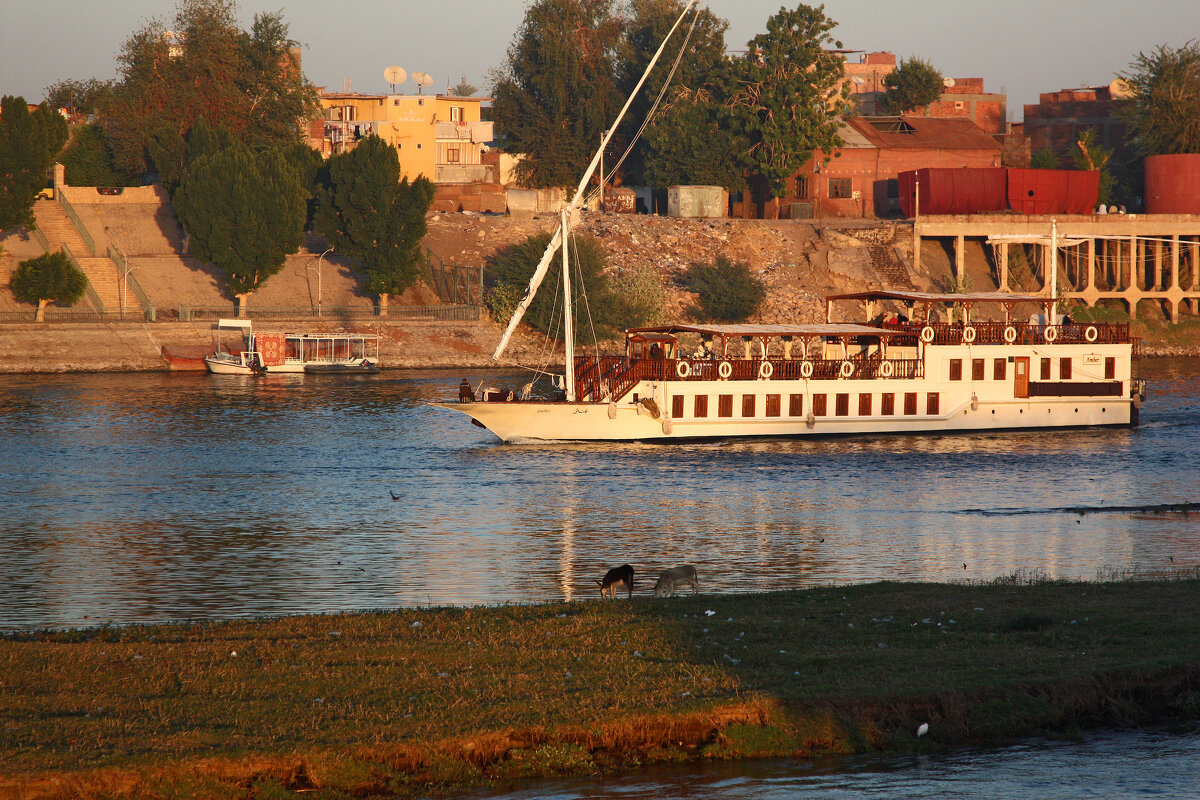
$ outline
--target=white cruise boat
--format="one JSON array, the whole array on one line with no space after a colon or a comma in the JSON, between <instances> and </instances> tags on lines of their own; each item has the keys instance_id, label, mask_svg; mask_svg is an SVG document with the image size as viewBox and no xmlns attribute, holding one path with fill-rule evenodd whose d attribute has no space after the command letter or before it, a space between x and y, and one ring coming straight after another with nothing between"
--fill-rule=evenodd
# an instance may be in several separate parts
<instances>
[{"instance_id":1,"label":"white cruise boat","mask_svg":"<svg viewBox=\"0 0 1200 800\"><path fill-rule=\"evenodd\" d=\"M203 360L209 373L246 375L268 373L373 373L379 371L379 336L375 334L341 333L261 333L253 331L251 321L238 319L220 319L216 325L217 351ZM226 350L220 336L223 330L238 330L242 337L241 346Z\"/></svg>"}]
</instances>

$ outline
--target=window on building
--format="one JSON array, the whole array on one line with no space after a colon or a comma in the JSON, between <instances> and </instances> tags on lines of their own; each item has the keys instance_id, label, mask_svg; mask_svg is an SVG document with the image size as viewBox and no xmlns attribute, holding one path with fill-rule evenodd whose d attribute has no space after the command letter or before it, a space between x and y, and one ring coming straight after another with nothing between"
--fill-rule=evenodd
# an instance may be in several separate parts
<instances>
[{"instance_id":1,"label":"window on building","mask_svg":"<svg viewBox=\"0 0 1200 800\"><path fill-rule=\"evenodd\" d=\"M453 106L450 109L450 120L453 122L462 122L463 118L463 107Z\"/></svg>"},{"instance_id":2,"label":"window on building","mask_svg":"<svg viewBox=\"0 0 1200 800\"><path fill-rule=\"evenodd\" d=\"M1059 376L1060 380L1070 380L1072 376L1072 359L1069 357L1064 357L1059 359Z\"/></svg>"},{"instance_id":3,"label":"window on building","mask_svg":"<svg viewBox=\"0 0 1200 800\"><path fill-rule=\"evenodd\" d=\"M779 417L781 414L781 395L777 394L770 394L765 396L765 415L768 417Z\"/></svg>"},{"instance_id":4,"label":"window on building","mask_svg":"<svg viewBox=\"0 0 1200 800\"><path fill-rule=\"evenodd\" d=\"M798 199L807 199L809 196L809 177L802 175L797 175L795 182L795 194Z\"/></svg>"},{"instance_id":5,"label":"window on building","mask_svg":"<svg viewBox=\"0 0 1200 800\"><path fill-rule=\"evenodd\" d=\"M422 143L417 143L415 148L419 150L422 149Z\"/></svg>"},{"instance_id":6,"label":"window on building","mask_svg":"<svg viewBox=\"0 0 1200 800\"><path fill-rule=\"evenodd\" d=\"M1040 378L1045 381L1051 378L1051 358L1040 358Z\"/></svg>"},{"instance_id":7,"label":"window on building","mask_svg":"<svg viewBox=\"0 0 1200 800\"><path fill-rule=\"evenodd\" d=\"M675 395L672 399L672 418L681 418L684 414L684 395Z\"/></svg>"},{"instance_id":8,"label":"window on building","mask_svg":"<svg viewBox=\"0 0 1200 800\"><path fill-rule=\"evenodd\" d=\"M927 409L926 413L929 415L938 415L940 406L940 393L929 393L927 396Z\"/></svg>"},{"instance_id":9,"label":"window on building","mask_svg":"<svg viewBox=\"0 0 1200 800\"><path fill-rule=\"evenodd\" d=\"M852 180L849 178L830 178L828 194L829 198L844 198L848 199L852 197Z\"/></svg>"},{"instance_id":10,"label":"window on building","mask_svg":"<svg viewBox=\"0 0 1200 800\"><path fill-rule=\"evenodd\" d=\"M917 393L905 393L904 398L904 415L916 415L917 411Z\"/></svg>"},{"instance_id":11,"label":"window on building","mask_svg":"<svg viewBox=\"0 0 1200 800\"><path fill-rule=\"evenodd\" d=\"M859 394L858 415L861 416L872 416L872 394Z\"/></svg>"},{"instance_id":12,"label":"window on building","mask_svg":"<svg viewBox=\"0 0 1200 800\"><path fill-rule=\"evenodd\" d=\"M836 416L848 416L849 410L849 393L837 393L835 399L835 412Z\"/></svg>"},{"instance_id":13,"label":"window on building","mask_svg":"<svg viewBox=\"0 0 1200 800\"><path fill-rule=\"evenodd\" d=\"M954 381L958 381L962 380L962 359L951 359L949 363L949 380Z\"/></svg>"},{"instance_id":14,"label":"window on building","mask_svg":"<svg viewBox=\"0 0 1200 800\"><path fill-rule=\"evenodd\" d=\"M981 358L972 360L972 381L983 381L985 378L985 360Z\"/></svg>"},{"instance_id":15,"label":"window on building","mask_svg":"<svg viewBox=\"0 0 1200 800\"><path fill-rule=\"evenodd\" d=\"M812 413L816 416L827 416L827 396L824 394L814 394L812 398Z\"/></svg>"},{"instance_id":16,"label":"window on building","mask_svg":"<svg viewBox=\"0 0 1200 800\"><path fill-rule=\"evenodd\" d=\"M694 418L706 418L708 415L708 395L696 395L694 401Z\"/></svg>"},{"instance_id":17,"label":"window on building","mask_svg":"<svg viewBox=\"0 0 1200 800\"><path fill-rule=\"evenodd\" d=\"M460 159L460 148L448 148L446 152L446 163L458 163Z\"/></svg>"},{"instance_id":18,"label":"window on building","mask_svg":"<svg viewBox=\"0 0 1200 800\"><path fill-rule=\"evenodd\" d=\"M755 408L756 404L756 396L751 394L743 395L742 402L742 418L753 418L756 414Z\"/></svg>"},{"instance_id":19,"label":"window on building","mask_svg":"<svg viewBox=\"0 0 1200 800\"><path fill-rule=\"evenodd\" d=\"M1116 360L1115 357L1105 357L1105 380L1115 380L1115 364Z\"/></svg>"},{"instance_id":20,"label":"window on building","mask_svg":"<svg viewBox=\"0 0 1200 800\"><path fill-rule=\"evenodd\" d=\"M885 393L881 395L881 414L887 416L895 415L895 395L892 393Z\"/></svg>"},{"instance_id":21,"label":"window on building","mask_svg":"<svg viewBox=\"0 0 1200 800\"><path fill-rule=\"evenodd\" d=\"M730 394L723 394L718 396L718 416L724 418L732 417L732 410L733 396Z\"/></svg>"},{"instance_id":22,"label":"window on building","mask_svg":"<svg viewBox=\"0 0 1200 800\"><path fill-rule=\"evenodd\" d=\"M1006 358L994 358L993 380L1001 381L1006 379Z\"/></svg>"},{"instance_id":23,"label":"window on building","mask_svg":"<svg viewBox=\"0 0 1200 800\"><path fill-rule=\"evenodd\" d=\"M803 416L803 394L790 394L789 399L789 416L796 417Z\"/></svg>"}]
</instances>

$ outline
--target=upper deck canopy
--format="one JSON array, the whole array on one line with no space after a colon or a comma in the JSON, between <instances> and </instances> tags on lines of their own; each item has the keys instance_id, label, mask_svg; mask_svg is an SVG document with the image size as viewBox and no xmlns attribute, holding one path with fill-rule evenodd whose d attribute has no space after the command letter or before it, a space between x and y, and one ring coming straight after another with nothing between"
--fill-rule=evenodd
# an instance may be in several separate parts
<instances>
[{"instance_id":1,"label":"upper deck canopy","mask_svg":"<svg viewBox=\"0 0 1200 800\"><path fill-rule=\"evenodd\" d=\"M852 323L821 323L796 325L776 324L729 324L719 325L697 324L676 324L664 326L629 329L626 334L666 334L693 333L725 339L737 337L764 338L779 338L786 337L809 338L821 336L842 337L911 335L905 332Z\"/></svg>"},{"instance_id":2,"label":"upper deck canopy","mask_svg":"<svg viewBox=\"0 0 1200 800\"><path fill-rule=\"evenodd\" d=\"M1053 298L1043 295L1016 294L1005 292L945 293L905 291L876 290L864 292L827 296L827 301L848 300L894 300L910 304L920 303L927 304L938 302L963 304L992 303L1011 305L1021 302L1028 302L1046 304L1053 302Z\"/></svg>"}]
</instances>

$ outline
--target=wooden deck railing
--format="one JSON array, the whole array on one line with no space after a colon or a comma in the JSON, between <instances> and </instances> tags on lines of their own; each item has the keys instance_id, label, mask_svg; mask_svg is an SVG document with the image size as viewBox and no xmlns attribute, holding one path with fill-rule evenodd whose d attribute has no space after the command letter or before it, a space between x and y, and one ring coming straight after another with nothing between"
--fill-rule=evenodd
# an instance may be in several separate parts
<instances>
[{"instance_id":1,"label":"wooden deck railing","mask_svg":"<svg viewBox=\"0 0 1200 800\"><path fill-rule=\"evenodd\" d=\"M910 344L918 338L930 344L947 345L961 344L990 345L1050 343L1084 344L1115 344L1132 342L1128 323L1098 323L1084 322L1056 325L1036 325L1024 323L980 322L965 326L960 323L921 323L917 322L883 326L889 329L907 332L913 335ZM898 345L906 342L892 340ZM931 335L926 329L933 330Z\"/></svg>"}]
</instances>

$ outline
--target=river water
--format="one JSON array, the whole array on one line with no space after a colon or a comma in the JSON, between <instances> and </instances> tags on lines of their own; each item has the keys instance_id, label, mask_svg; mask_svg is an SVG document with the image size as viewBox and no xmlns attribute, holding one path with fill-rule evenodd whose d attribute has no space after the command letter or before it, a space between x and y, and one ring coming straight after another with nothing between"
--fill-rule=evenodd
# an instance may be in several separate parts
<instances>
[{"instance_id":1,"label":"river water","mask_svg":"<svg viewBox=\"0 0 1200 800\"><path fill-rule=\"evenodd\" d=\"M1200 562L1200 515L1112 508L1194 502L1200 495L1200 367L1196 359L1152 359L1140 366L1151 387L1139 428L947 436L728 441L686 444L505 445L458 414L426 405L427 400L452 397L462 373L392 372L374 376L210 376L203 374L0 375L0 630L431 605L550 601L596 596L595 581L610 565L632 563L648 592L655 571L679 562L697 565L704 591L722 593L880 580L983 580L1020 572L1072 577L1190 567Z\"/></svg>"}]
</instances>

